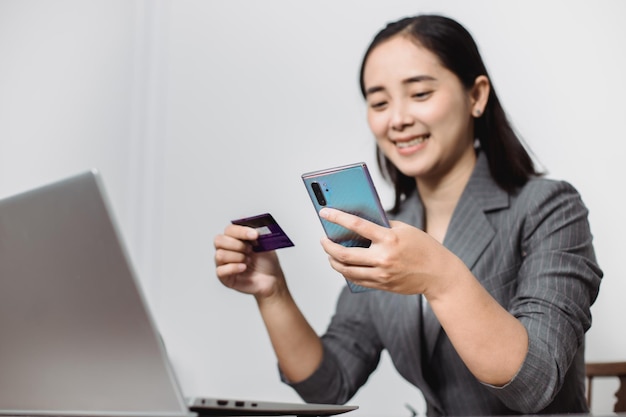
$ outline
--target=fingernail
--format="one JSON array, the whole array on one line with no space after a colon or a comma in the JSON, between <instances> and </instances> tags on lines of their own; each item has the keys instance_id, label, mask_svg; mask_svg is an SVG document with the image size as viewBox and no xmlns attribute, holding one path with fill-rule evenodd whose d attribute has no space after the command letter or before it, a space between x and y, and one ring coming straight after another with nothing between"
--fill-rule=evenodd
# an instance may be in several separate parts
<instances>
[{"instance_id":1,"label":"fingernail","mask_svg":"<svg viewBox=\"0 0 626 417\"><path fill-rule=\"evenodd\" d=\"M328 210L326 208L322 208L319 213L320 216L324 218L327 218L328 216Z\"/></svg>"}]
</instances>

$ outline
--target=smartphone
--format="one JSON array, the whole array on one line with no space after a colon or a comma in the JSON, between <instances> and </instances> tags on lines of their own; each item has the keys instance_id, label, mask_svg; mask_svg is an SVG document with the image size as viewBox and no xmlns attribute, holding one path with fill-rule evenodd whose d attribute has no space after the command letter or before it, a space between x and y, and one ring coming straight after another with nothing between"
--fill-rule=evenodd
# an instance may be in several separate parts
<instances>
[{"instance_id":1,"label":"smartphone","mask_svg":"<svg viewBox=\"0 0 626 417\"><path fill-rule=\"evenodd\" d=\"M333 241L347 247L367 247L371 246L371 241L343 227L327 221L319 216L319 211L324 207L329 207L353 214L382 226L389 227L389 222L374 185L365 162L351 164L302 174L302 179L320 220L327 237ZM369 289L353 283L348 280L348 286L352 292L361 292Z\"/></svg>"}]
</instances>

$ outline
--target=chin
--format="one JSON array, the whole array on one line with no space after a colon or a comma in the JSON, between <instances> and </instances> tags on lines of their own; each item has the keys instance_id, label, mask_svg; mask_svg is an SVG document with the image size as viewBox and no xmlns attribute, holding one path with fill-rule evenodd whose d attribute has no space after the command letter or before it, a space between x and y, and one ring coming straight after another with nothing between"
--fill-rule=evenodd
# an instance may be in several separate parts
<instances>
[{"instance_id":1,"label":"chin","mask_svg":"<svg viewBox=\"0 0 626 417\"><path fill-rule=\"evenodd\" d=\"M418 169L414 167L403 167L400 165L396 165L396 166L402 174L408 177L410 177L417 178L422 176L425 175L425 171Z\"/></svg>"}]
</instances>

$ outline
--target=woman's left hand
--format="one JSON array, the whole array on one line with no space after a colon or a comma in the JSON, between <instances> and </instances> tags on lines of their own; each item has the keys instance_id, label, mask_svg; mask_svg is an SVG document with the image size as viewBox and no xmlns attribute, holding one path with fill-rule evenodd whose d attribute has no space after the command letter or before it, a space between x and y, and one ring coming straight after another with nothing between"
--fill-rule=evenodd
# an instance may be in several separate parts
<instances>
[{"instance_id":1,"label":"woman's left hand","mask_svg":"<svg viewBox=\"0 0 626 417\"><path fill-rule=\"evenodd\" d=\"M450 276L445 271L460 260L442 245L426 233L408 224L397 221L390 221L391 228L384 227L354 215L331 208L325 208L320 211L320 216L326 220L344 227L372 241L369 248L345 247L325 237L321 241L323 248L328 255L331 266L349 280L361 286L405 294L428 293L434 286L447 285L443 277Z\"/></svg>"}]
</instances>

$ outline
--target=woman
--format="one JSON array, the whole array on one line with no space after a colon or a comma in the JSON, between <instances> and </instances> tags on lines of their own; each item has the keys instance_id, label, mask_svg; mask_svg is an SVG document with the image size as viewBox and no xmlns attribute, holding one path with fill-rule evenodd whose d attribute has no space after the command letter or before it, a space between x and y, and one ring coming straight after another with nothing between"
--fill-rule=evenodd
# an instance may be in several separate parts
<instances>
[{"instance_id":1,"label":"woman","mask_svg":"<svg viewBox=\"0 0 626 417\"><path fill-rule=\"evenodd\" d=\"M349 214L326 208L319 213L326 219L359 233L373 242L369 248L346 248L327 239L321 240L332 267L353 283L378 290L353 295L344 287L328 330L320 339L311 328L292 299L275 253L253 253L250 244L258 236L252 228L230 225L215 240L216 273L224 285L255 296L276 353L283 380L294 388L308 402L344 403L352 397L377 366L382 350L387 349L398 372L423 392L429 415L471 415L529 413L579 413L588 411L584 395L584 337L591 324L590 307L597 297L602 274L595 257L586 209L576 190L565 182L543 179L507 120L471 35L455 21L441 16L425 15L394 21L376 35L364 57L360 74L361 90L366 101L368 124L376 139L380 168L395 187L395 206L390 210L391 228L381 227Z\"/></svg>"}]
</instances>

